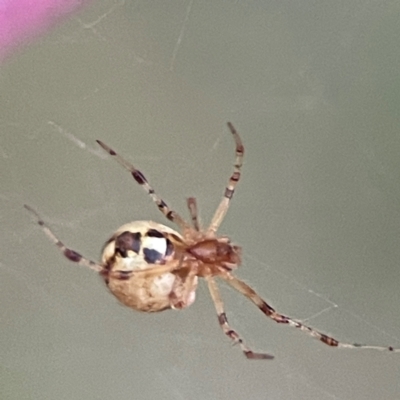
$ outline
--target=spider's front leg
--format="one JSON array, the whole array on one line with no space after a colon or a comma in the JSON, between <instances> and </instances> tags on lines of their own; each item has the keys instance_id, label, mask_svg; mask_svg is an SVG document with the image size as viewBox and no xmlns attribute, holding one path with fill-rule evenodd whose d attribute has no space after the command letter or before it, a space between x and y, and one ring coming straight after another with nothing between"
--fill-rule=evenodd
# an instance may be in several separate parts
<instances>
[{"instance_id":1,"label":"spider's front leg","mask_svg":"<svg viewBox=\"0 0 400 400\"><path fill-rule=\"evenodd\" d=\"M113 156L116 161L128 171L130 172L133 178L145 191L151 198L158 208L164 215L167 219L177 224L183 231L187 231L189 228L189 226L183 218L175 211L170 209L169 207L162 198L158 196L141 171L137 169L129 162L122 157L116 152L111 148L100 140L95 140L109 155Z\"/></svg>"},{"instance_id":2,"label":"spider's front leg","mask_svg":"<svg viewBox=\"0 0 400 400\"><path fill-rule=\"evenodd\" d=\"M191 218L194 229L198 232L201 230L198 216L198 211L196 198L192 197L188 197L190 198L187 198L187 204Z\"/></svg>"},{"instance_id":3,"label":"spider's front leg","mask_svg":"<svg viewBox=\"0 0 400 400\"><path fill-rule=\"evenodd\" d=\"M236 157L234 167L234 171L229 180L228 184L225 189L224 195L219 205L216 210L209 226L207 230L207 234L211 235L215 234L223 220L227 212L236 187L240 179L241 173L241 168L243 163L244 149L241 139L238 133L231 123L228 121L228 126L235 141L235 151Z\"/></svg>"}]
</instances>

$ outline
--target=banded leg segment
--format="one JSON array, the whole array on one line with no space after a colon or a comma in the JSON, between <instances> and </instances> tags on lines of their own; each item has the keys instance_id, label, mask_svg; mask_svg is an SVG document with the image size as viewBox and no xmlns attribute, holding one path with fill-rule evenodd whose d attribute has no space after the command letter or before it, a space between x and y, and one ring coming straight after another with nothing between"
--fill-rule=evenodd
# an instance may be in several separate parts
<instances>
[{"instance_id":1,"label":"banded leg segment","mask_svg":"<svg viewBox=\"0 0 400 400\"><path fill-rule=\"evenodd\" d=\"M59 249L63 253L65 257L71 261L83 266L87 267L97 272L103 271L103 266L100 264L90 260L73 250L65 246L62 241L58 239L58 238L46 224L35 210L28 205L24 205L25 208L35 216L39 225L42 229L46 235Z\"/></svg>"},{"instance_id":2,"label":"banded leg segment","mask_svg":"<svg viewBox=\"0 0 400 400\"><path fill-rule=\"evenodd\" d=\"M159 276L164 274L173 272L181 268L181 264L179 260L175 260L163 265L155 264L148 264L148 267L144 269L122 270L104 271L104 276L115 279L123 280L127 280L133 277L143 279L153 279Z\"/></svg>"},{"instance_id":3,"label":"banded leg segment","mask_svg":"<svg viewBox=\"0 0 400 400\"><path fill-rule=\"evenodd\" d=\"M265 353L256 353L251 350L243 341L243 340L236 331L231 328L229 324L224 310L224 306L220 295L218 287L215 281L212 276L207 276L206 278L211 296L214 303L218 318L219 323L223 331L234 343L238 343L245 356L249 359L273 359L273 356Z\"/></svg>"},{"instance_id":4,"label":"banded leg segment","mask_svg":"<svg viewBox=\"0 0 400 400\"><path fill-rule=\"evenodd\" d=\"M143 173L135 168L132 164L127 161L107 145L99 140L95 141L109 154L115 158L115 160L127 170L129 171L136 182L143 187L143 188L167 219L175 223L184 231L188 229L189 227L185 220L175 211L171 210L167 204L156 194L154 190L149 183Z\"/></svg>"},{"instance_id":5,"label":"banded leg segment","mask_svg":"<svg viewBox=\"0 0 400 400\"><path fill-rule=\"evenodd\" d=\"M190 198L187 198L187 204L191 218L194 229L199 232L201 230L198 216L198 211L196 198L192 197L188 197Z\"/></svg>"},{"instance_id":6,"label":"banded leg segment","mask_svg":"<svg viewBox=\"0 0 400 400\"><path fill-rule=\"evenodd\" d=\"M234 288L245 296L251 301L268 317L278 323L286 324L296 328L319 340L328 346L340 348L350 348L354 349L357 348L377 350L383 351L400 352L400 349L389 346L375 346L352 343L342 343L335 339L304 324L299 321L279 313L261 298L252 288L242 281L230 274L227 274L220 277L225 280Z\"/></svg>"},{"instance_id":7,"label":"banded leg segment","mask_svg":"<svg viewBox=\"0 0 400 400\"><path fill-rule=\"evenodd\" d=\"M217 230L222 222L227 212L236 187L240 179L241 172L242 163L243 165L244 147L240 137L236 130L230 122L227 123L228 127L232 134L235 141L236 149L236 157L234 167L234 171L229 180L228 185L225 190L224 196L219 205L211 221L210 225L207 230L207 234L214 234Z\"/></svg>"}]
</instances>

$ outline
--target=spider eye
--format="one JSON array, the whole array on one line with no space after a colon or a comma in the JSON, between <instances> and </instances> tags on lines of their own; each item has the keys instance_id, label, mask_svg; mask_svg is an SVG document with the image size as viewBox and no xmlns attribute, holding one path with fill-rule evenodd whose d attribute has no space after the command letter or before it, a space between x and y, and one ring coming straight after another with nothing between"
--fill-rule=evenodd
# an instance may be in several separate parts
<instances>
[{"instance_id":1,"label":"spider eye","mask_svg":"<svg viewBox=\"0 0 400 400\"><path fill-rule=\"evenodd\" d=\"M141 232L133 232L125 231L116 238L115 243L115 250L124 258L128 257L128 250L133 251L138 254L140 250L141 246Z\"/></svg>"}]
</instances>

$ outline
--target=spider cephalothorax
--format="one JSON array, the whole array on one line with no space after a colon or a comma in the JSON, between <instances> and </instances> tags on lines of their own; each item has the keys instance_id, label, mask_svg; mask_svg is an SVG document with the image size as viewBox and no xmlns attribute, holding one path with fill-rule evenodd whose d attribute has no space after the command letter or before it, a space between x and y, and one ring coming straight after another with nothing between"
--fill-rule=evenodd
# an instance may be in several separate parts
<instances>
[{"instance_id":1,"label":"spider cephalothorax","mask_svg":"<svg viewBox=\"0 0 400 400\"><path fill-rule=\"evenodd\" d=\"M239 181L244 151L241 139L232 124L227 123L236 143L236 159L233 173L230 178L222 199L208 227L204 230L199 224L196 199L191 197L187 201L192 224L187 223L178 213L170 209L165 202L155 192L141 172L101 141L97 141L99 145L118 161L144 189L167 219L176 224L181 230L181 234L166 226L150 221L135 221L120 227L104 245L101 263L91 261L63 244L31 207L24 206L36 216L39 224L47 235L58 247L69 260L90 268L100 273L112 293L125 305L139 311L152 312L161 311L169 308L180 309L187 307L194 302L199 276L206 280L216 309L219 323L224 333L240 346L247 359L272 359L270 354L253 352L243 341L236 331L229 326L215 278L221 278L250 300L267 316L276 322L293 326L305 332L332 347L373 349L400 352L400 350L392 347L360 345L340 342L294 319L278 313L268 304L249 286L234 275L231 271L241 264L241 247L231 244L229 237L216 235L216 233L228 210L236 186Z\"/></svg>"}]
</instances>

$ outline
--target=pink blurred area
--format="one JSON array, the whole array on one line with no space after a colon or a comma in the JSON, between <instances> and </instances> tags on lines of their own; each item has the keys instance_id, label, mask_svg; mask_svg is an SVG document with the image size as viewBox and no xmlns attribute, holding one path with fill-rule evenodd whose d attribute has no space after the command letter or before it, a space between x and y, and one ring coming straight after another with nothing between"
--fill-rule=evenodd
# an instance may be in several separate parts
<instances>
[{"instance_id":1,"label":"pink blurred area","mask_svg":"<svg viewBox=\"0 0 400 400\"><path fill-rule=\"evenodd\" d=\"M4 60L6 56L8 56L21 45L52 28L59 21L88 3L88 0L0 0L0 61Z\"/></svg>"}]
</instances>

